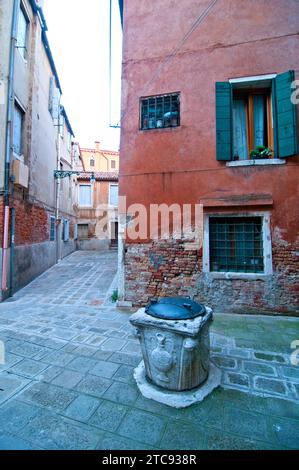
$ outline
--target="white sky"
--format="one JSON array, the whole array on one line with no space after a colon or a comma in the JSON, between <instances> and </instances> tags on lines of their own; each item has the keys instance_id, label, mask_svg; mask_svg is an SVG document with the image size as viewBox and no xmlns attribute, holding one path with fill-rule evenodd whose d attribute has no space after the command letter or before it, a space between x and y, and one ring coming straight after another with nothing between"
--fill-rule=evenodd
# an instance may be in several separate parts
<instances>
[{"instance_id":1,"label":"white sky","mask_svg":"<svg viewBox=\"0 0 299 470\"><path fill-rule=\"evenodd\" d=\"M110 0L56 0L44 0L44 11L48 27L48 37L63 91L62 102L65 107L76 137L82 147L93 147L96 140L101 141L103 149L119 149L119 130L109 128L109 6ZM120 114L121 72L121 46L122 38L119 12L117 0L113 0L113 34L112 55L113 59L112 76L112 112L111 125L118 124Z\"/></svg>"}]
</instances>

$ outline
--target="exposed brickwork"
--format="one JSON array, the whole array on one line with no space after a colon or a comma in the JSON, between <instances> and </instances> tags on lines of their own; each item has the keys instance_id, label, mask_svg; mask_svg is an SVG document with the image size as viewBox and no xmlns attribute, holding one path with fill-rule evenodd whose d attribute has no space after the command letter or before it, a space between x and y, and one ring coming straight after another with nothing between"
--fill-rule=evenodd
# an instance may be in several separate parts
<instances>
[{"instance_id":1,"label":"exposed brickwork","mask_svg":"<svg viewBox=\"0 0 299 470\"><path fill-rule=\"evenodd\" d=\"M202 252L185 250L183 241L167 240L169 241L155 241L148 244L128 244L126 248L125 264L126 276L126 300L132 301L134 305L145 305L151 297L178 295L190 295L207 304L217 311L242 313L259 312L263 313L272 312L293 314L299 311L299 286L298 261L298 246L288 244L284 247L276 244L273 245L273 262L274 274L263 280L233 280L213 279L207 274L202 273Z\"/></svg>"},{"instance_id":2,"label":"exposed brickwork","mask_svg":"<svg viewBox=\"0 0 299 470\"><path fill-rule=\"evenodd\" d=\"M40 243L49 240L49 218L47 210L45 208L22 201L16 200L14 204L16 213L16 220L15 241L16 245L20 245L36 243Z\"/></svg>"}]
</instances>

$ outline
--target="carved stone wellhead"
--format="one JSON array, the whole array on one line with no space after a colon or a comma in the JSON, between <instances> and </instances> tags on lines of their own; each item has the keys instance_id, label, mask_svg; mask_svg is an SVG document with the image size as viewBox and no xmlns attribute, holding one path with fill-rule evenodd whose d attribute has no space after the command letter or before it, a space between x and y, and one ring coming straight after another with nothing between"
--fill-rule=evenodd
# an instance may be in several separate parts
<instances>
[{"instance_id":1,"label":"carved stone wellhead","mask_svg":"<svg viewBox=\"0 0 299 470\"><path fill-rule=\"evenodd\" d=\"M208 379L210 364L210 343L209 328L213 318L213 311L207 307L201 309L199 317L194 313L192 318L187 318L190 314L190 300L188 304L181 303L179 309L188 306L189 314L183 314L184 318L180 319L180 314L172 316L175 304L171 303L171 310L167 305L169 315L163 311L162 318L151 314L148 309L141 309L130 318L131 323L136 327L141 346L147 379L157 386L170 391L185 391L197 388ZM159 303L159 308L164 308ZM168 320L167 316L172 317Z\"/></svg>"}]
</instances>

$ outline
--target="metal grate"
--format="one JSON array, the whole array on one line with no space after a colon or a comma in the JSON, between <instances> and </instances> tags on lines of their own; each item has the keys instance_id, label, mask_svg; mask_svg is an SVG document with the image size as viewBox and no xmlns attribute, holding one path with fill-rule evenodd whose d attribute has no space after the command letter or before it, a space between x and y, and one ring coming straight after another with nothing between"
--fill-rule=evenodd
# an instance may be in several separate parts
<instances>
[{"instance_id":1,"label":"metal grate","mask_svg":"<svg viewBox=\"0 0 299 470\"><path fill-rule=\"evenodd\" d=\"M210 271L215 272L232 272L255 273L264 272L263 246L262 225L262 217L215 217L210 219Z\"/></svg>"},{"instance_id":2,"label":"metal grate","mask_svg":"<svg viewBox=\"0 0 299 470\"><path fill-rule=\"evenodd\" d=\"M141 99L141 116L140 129L145 130L164 128L175 127L180 126L180 96L178 92L174 94L161 95Z\"/></svg>"}]
</instances>

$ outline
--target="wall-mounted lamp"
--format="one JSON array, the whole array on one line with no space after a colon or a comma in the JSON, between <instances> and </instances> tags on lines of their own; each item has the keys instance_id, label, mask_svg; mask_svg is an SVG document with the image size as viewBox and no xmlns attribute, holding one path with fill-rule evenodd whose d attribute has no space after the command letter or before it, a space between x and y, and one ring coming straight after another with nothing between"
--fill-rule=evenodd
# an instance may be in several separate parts
<instances>
[{"instance_id":1,"label":"wall-mounted lamp","mask_svg":"<svg viewBox=\"0 0 299 470\"><path fill-rule=\"evenodd\" d=\"M71 177L73 175L78 175L76 176L85 175L89 175L90 177L90 182L91 184L95 184L96 180L96 177L94 172L74 171L54 170L54 178L57 179L62 179L67 177Z\"/></svg>"}]
</instances>

